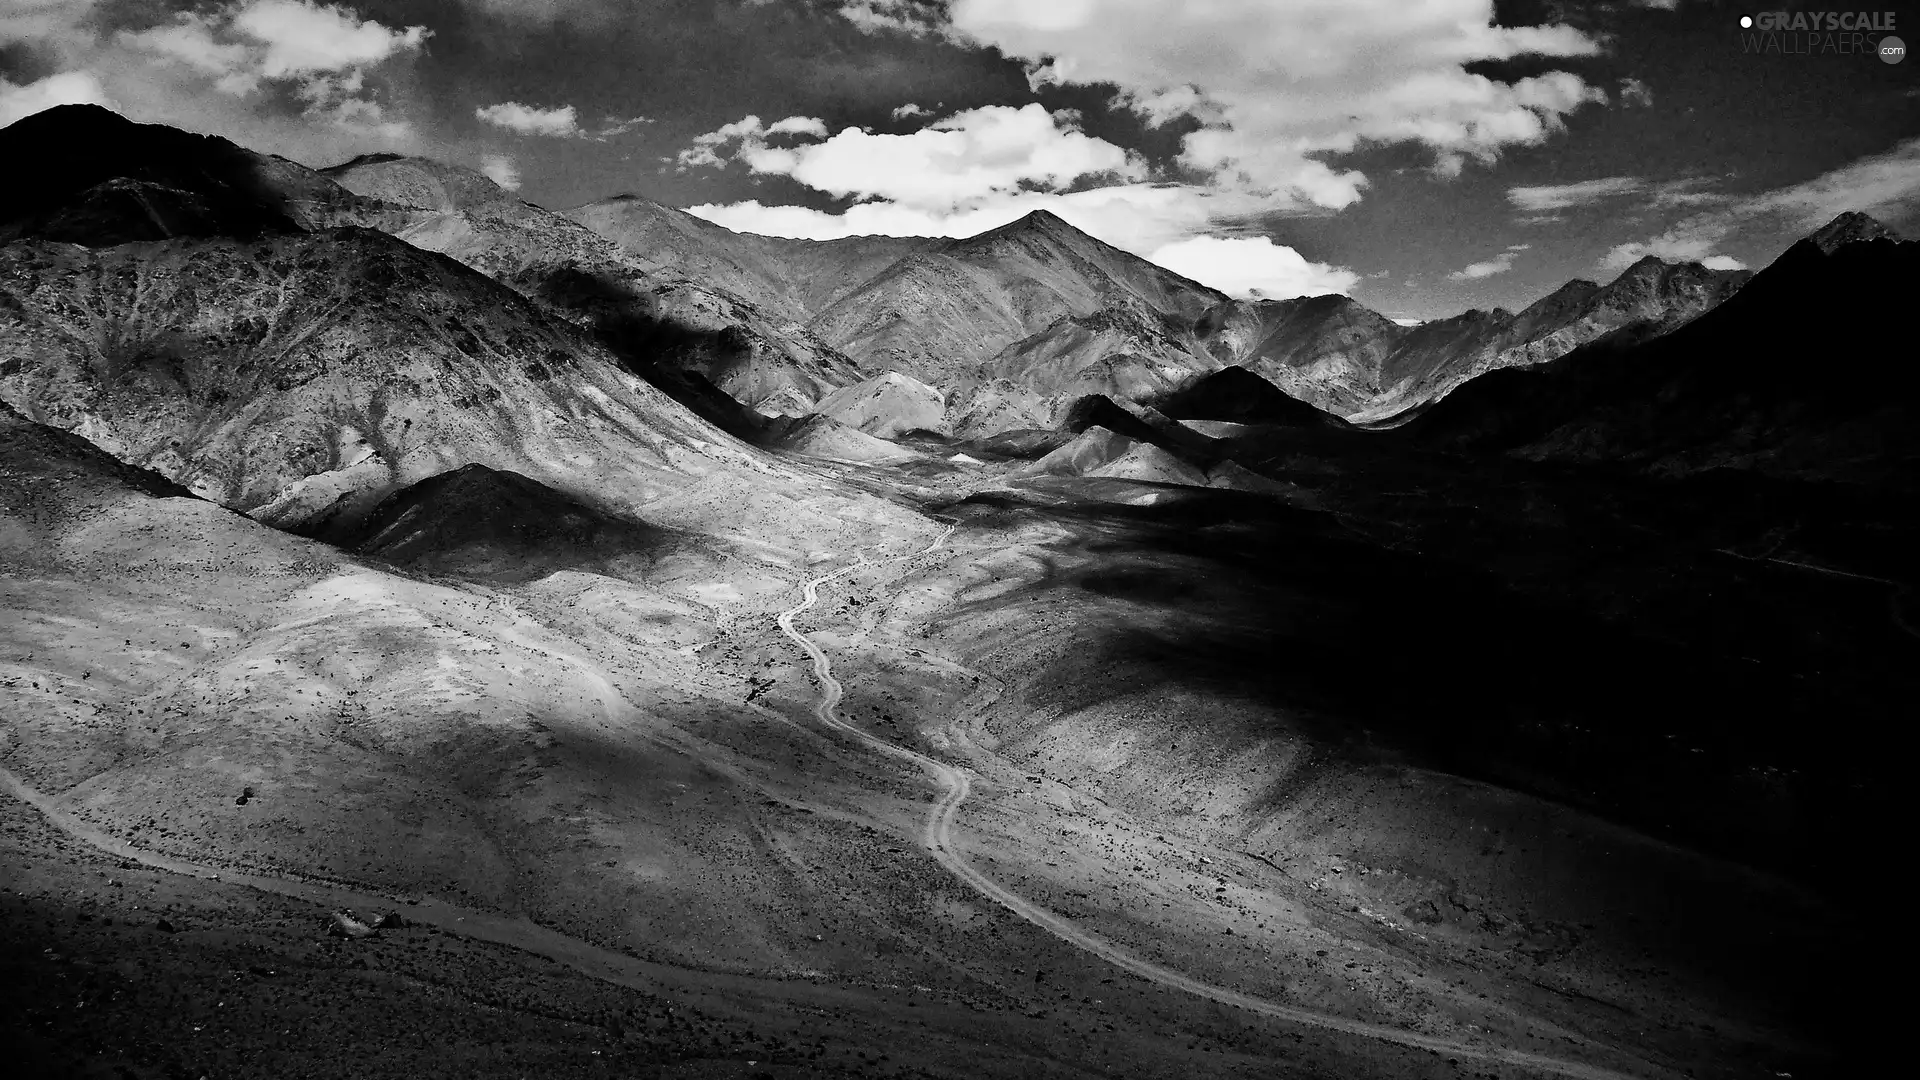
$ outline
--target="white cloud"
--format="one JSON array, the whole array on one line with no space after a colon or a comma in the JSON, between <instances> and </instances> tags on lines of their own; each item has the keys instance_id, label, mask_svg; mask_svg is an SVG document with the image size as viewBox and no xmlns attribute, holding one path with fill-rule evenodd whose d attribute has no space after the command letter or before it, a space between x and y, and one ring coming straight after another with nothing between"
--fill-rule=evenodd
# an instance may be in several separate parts
<instances>
[{"instance_id":1,"label":"white cloud","mask_svg":"<svg viewBox=\"0 0 1920 1080\"><path fill-rule=\"evenodd\" d=\"M893 109L890 115L892 119L897 121L913 117L933 115L932 111L914 103L907 103Z\"/></svg>"},{"instance_id":2,"label":"white cloud","mask_svg":"<svg viewBox=\"0 0 1920 1080\"><path fill-rule=\"evenodd\" d=\"M57 74L21 86L0 77L0 128L25 117L63 104L95 104L114 107L115 103L97 78L89 73L76 71Z\"/></svg>"},{"instance_id":3,"label":"white cloud","mask_svg":"<svg viewBox=\"0 0 1920 1080\"><path fill-rule=\"evenodd\" d=\"M796 116L791 116L776 122L765 130L768 135L805 135L817 138L826 138L828 134L827 126L822 119Z\"/></svg>"},{"instance_id":4,"label":"white cloud","mask_svg":"<svg viewBox=\"0 0 1920 1080\"><path fill-rule=\"evenodd\" d=\"M1601 258L1602 269L1619 270L1650 254L1668 260L1699 261L1717 268L1733 268L1737 260L1715 252L1735 235L1751 229L1767 229L1798 239L1846 211L1864 212L1896 227L1920 217L1920 136L1902 141L1886 152L1865 157L1810 180L1743 197L1714 196L1711 201L1719 205L1685 218L1655 236L1618 245Z\"/></svg>"},{"instance_id":5,"label":"white cloud","mask_svg":"<svg viewBox=\"0 0 1920 1080\"><path fill-rule=\"evenodd\" d=\"M543 109L511 101L476 108L474 117L490 125L522 135L557 137L573 136L581 133L575 108L570 104L550 109Z\"/></svg>"},{"instance_id":6,"label":"white cloud","mask_svg":"<svg viewBox=\"0 0 1920 1080\"><path fill-rule=\"evenodd\" d=\"M521 186L521 177L516 163L505 155L489 154L482 157L480 171L500 187L508 191L517 191Z\"/></svg>"},{"instance_id":7,"label":"white cloud","mask_svg":"<svg viewBox=\"0 0 1920 1080\"><path fill-rule=\"evenodd\" d=\"M896 31L919 35L934 32L937 28L937 20L932 12L910 0L848 0L838 8L839 14L864 32L870 33Z\"/></svg>"},{"instance_id":8,"label":"white cloud","mask_svg":"<svg viewBox=\"0 0 1920 1080\"><path fill-rule=\"evenodd\" d=\"M1628 107L1651 107L1653 103L1653 95L1649 86L1641 79L1626 76L1619 81L1618 93L1621 104Z\"/></svg>"},{"instance_id":9,"label":"white cloud","mask_svg":"<svg viewBox=\"0 0 1920 1080\"><path fill-rule=\"evenodd\" d=\"M265 47L260 60L260 74L269 79L362 68L383 62L400 52L418 49L430 33L423 25L396 31L343 7L298 0L253 0L229 10L233 30Z\"/></svg>"},{"instance_id":10,"label":"white cloud","mask_svg":"<svg viewBox=\"0 0 1920 1080\"><path fill-rule=\"evenodd\" d=\"M1204 4L1167 4L1162 0L955 0L937 31L961 42L991 46L1028 63L1031 82L1117 86L1120 101L1154 123L1192 115L1207 125L1185 137L1183 161L1223 183L1263 192L1273 205L1344 207L1361 197L1366 177L1323 160L1371 144L1412 143L1431 148L1440 175L1456 174L1470 161L1493 162L1506 147L1540 144L1562 129L1565 115L1608 96L1571 73L1551 70L1507 85L1465 70L1472 62L1532 55L1551 58L1593 55L1601 43L1569 26L1496 27L1491 0L1432 0L1413 7L1398 0L1217 0ZM865 29L928 30L931 9L901 0L864 0L841 10Z\"/></svg>"},{"instance_id":11,"label":"white cloud","mask_svg":"<svg viewBox=\"0 0 1920 1080\"><path fill-rule=\"evenodd\" d=\"M1458 281L1475 280L1506 273L1510 271L1518 254L1529 249L1531 245L1520 244L1511 246L1490 260L1470 264L1460 269L1446 274L1447 280Z\"/></svg>"},{"instance_id":12,"label":"white cloud","mask_svg":"<svg viewBox=\"0 0 1920 1080\"><path fill-rule=\"evenodd\" d=\"M1293 297L1348 292L1361 276L1350 270L1307 260L1291 247L1275 244L1265 236L1247 237L1195 236L1160 248L1148 257L1156 264L1237 297L1259 299L1285 299Z\"/></svg>"},{"instance_id":13,"label":"white cloud","mask_svg":"<svg viewBox=\"0 0 1920 1080\"><path fill-rule=\"evenodd\" d=\"M189 78L198 78L219 94L249 99L267 89L283 89L302 104L305 117L387 141L402 141L412 134L405 122L392 118L368 85L367 74L397 59L417 53L431 32L421 25L395 30L343 7L298 0L245 0L223 7L177 13L172 20L139 31L121 30L108 42L96 42L88 66L108 71L111 78L154 85L157 73L139 70L145 67L174 68ZM177 98L192 98L195 88L175 80L169 87Z\"/></svg>"},{"instance_id":14,"label":"white cloud","mask_svg":"<svg viewBox=\"0 0 1920 1080\"><path fill-rule=\"evenodd\" d=\"M1508 188L1507 200L1518 209L1535 213L1543 213L1574 207L1582 207L1607 198L1644 191L1648 185L1643 178L1630 176L1615 176L1559 185L1535 186L1519 186Z\"/></svg>"},{"instance_id":15,"label":"white cloud","mask_svg":"<svg viewBox=\"0 0 1920 1080\"><path fill-rule=\"evenodd\" d=\"M840 197L883 200L923 209L956 211L1035 187L1058 191L1087 176L1101 175L1136 180L1144 178L1144 166L1120 147L1079 131L1075 114L1064 111L1051 113L1036 103L1022 107L990 106L960 112L910 134L877 134L850 126L827 138L825 125L817 119L790 117L767 128L753 115L698 137L677 159L682 167L721 165L725 155L744 163L755 173L785 175L811 188ZM821 140L786 147L770 146L768 137L782 134Z\"/></svg>"},{"instance_id":16,"label":"white cloud","mask_svg":"<svg viewBox=\"0 0 1920 1080\"><path fill-rule=\"evenodd\" d=\"M702 167L723 168L727 161L720 155L727 151L748 160L767 151L767 139L777 128L780 132L809 131L817 124L824 136L824 122L815 118L789 117L776 122L771 129L765 126L757 115L750 114L737 121L724 125L713 131L694 136L692 147L682 151L674 158L680 171Z\"/></svg>"},{"instance_id":17,"label":"white cloud","mask_svg":"<svg viewBox=\"0 0 1920 1080\"><path fill-rule=\"evenodd\" d=\"M1747 268L1746 264L1733 257L1724 255L1717 255L1701 260L1703 266L1709 270L1725 271L1742 270Z\"/></svg>"}]
</instances>

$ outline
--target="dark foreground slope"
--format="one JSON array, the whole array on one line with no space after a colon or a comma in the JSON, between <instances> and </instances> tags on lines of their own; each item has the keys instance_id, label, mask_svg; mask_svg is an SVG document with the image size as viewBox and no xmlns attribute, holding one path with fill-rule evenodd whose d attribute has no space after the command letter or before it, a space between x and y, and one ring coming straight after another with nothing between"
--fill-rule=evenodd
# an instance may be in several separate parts
<instances>
[{"instance_id":1,"label":"dark foreground slope","mask_svg":"<svg viewBox=\"0 0 1920 1080\"><path fill-rule=\"evenodd\" d=\"M1325 426L1335 422L1332 415L1290 395L1249 369L1235 365L1201 377L1152 402L1160 412L1175 419L1222 421L1245 424L1274 424L1290 426Z\"/></svg>"},{"instance_id":2,"label":"dark foreground slope","mask_svg":"<svg viewBox=\"0 0 1920 1080\"><path fill-rule=\"evenodd\" d=\"M669 537L665 532L594 507L519 473L472 464L419 481L387 496L369 513L351 547L358 552L395 562L472 576L494 571L525 579L538 577L560 566L603 565L606 560L641 555Z\"/></svg>"},{"instance_id":3,"label":"dark foreground slope","mask_svg":"<svg viewBox=\"0 0 1920 1080\"><path fill-rule=\"evenodd\" d=\"M193 134L165 126L136 124L94 105L68 105L45 110L0 130L0 158L17 164L0 177L0 242L24 236L95 246L187 236L257 236L336 224L393 220L391 209L344 190L291 161L249 151L219 137Z\"/></svg>"}]
</instances>

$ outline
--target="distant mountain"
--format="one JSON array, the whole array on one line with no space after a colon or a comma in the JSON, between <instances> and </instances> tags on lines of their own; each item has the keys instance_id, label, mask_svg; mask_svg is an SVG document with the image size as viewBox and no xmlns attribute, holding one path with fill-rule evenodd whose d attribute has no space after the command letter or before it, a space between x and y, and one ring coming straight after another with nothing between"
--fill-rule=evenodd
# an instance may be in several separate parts
<instances>
[{"instance_id":1,"label":"distant mountain","mask_svg":"<svg viewBox=\"0 0 1920 1080\"><path fill-rule=\"evenodd\" d=\"M622 362L709 421L748 441L761 440L769 416L810 414L833 397L837 411L869 391L841 392L889 372L928 388L910 403L894 389L851 413L855 427L938 430L967 440L1057 425L1073 402L1089 395L1155 402L1228 366L1246 368L1302 402L1364 424L1389 426L1471 378L1503 367L1541 363L1610 334L1646 338L1669 332L1730 296L1746 276L1644 259L1607 286L1574 281L1516 315L1495 309L1404 328L1342 295L1253 302L1236 300L1093 238L1044 211L966 239L863 237L821 243L741 234L635 196L616 197L558 214L520 200L472 170L415 157L370 154L319 172L214 139L127 121L95 106L52 109L0 131L0 148L10 160L51 161L47 169L15 171L0 183L0 234L108 247L132 240L219 236L246 240L352 224L374 228L477 269L589 332ZM940 398L942 415L930 424L928 392Z\"/></svg>"},{"instance_id":2,"label":"distant mountain","mask_svg":"<svg viewBox=\"0 0 1920 1080\"><path fill-rule=\"evenodd\" d=\"M636 368L707 418L745 437L754 423L708 401L702 382L765 414L808 411L821 397L871 374L793 322L762 309L740 295L634 257L607 238L566 217L515 198L476 172L420 158L375 154L322 171L354 192L406 207L411 213L390 231L411 244L451 256L539 300L592 331Z\"/></svg>"},{"instance_id":3,"label":"distant mountain","mask_svg":"<svg viewBox=\"0 0 1920 1080\"><path fill-rule=\"evenodd\" d=\"M1032 340L1040 336L1119 329L1153 361L1187 370L1210 365L1192 344L1192 326L1201 314L1225 298L1212 290L1096 240L1042 210L998 229L910 253L818 313L810 325L820 336L866 364L892 368L944 389L966 389L996 375L1024 383L1040 364L998 361L1015 353L1061 355ZM1047 396L1073 365L1053 364L1032 388ZM1111 354L1105 347L1073 354L1079 365L1095 365Z\"/></svg>"},{"instance_id":4,"label":"distant mountain","mask_svg":"<svg viewBox=\"0 0 1920 1080\"><path fill-rule=\"evenodd\" d=\"M568 212L659 274L683 274L795 320L821 344L844 353L859 368L894 370L943 393L946 431L978 439L1011 430L1051 427L1074 399L1091 393L1138 400L1157 398L1227 365L1244 368L1318 409L1365 423L1384 422L1491 369L1544 362L1607 334L1658 335L1684 324L1735 291L1748 275L1645 259L1607 285L1574 281L1516 314L1495 308L1405 328L1343 295L1324 295L1281 301L1237 301L1098 241L1045 211L965 239L861 237L824 243L744 235L631 195ZM796 395L780 408L803 404Z\"/></svg>"},{"instance_id":5,"label":"distant mountain","mask_svg":"<svg viewBox=\"0 0 1920 1080\"><path fill-rule=\"evenodd\" d=\"M868 236L829 241L800 240L741 233L632 194L624 194L565 211L565 216L614 242L627 256L653 272L695 280L738 296L781 320L804 324L846 293L910 253L947 243L941 238Z\"/></svg>"},{"instance_id":6,"label":"distant mountain","mask_svg":"<svg viewBox=\"0 0 1920 1080\"><path fill-rule=\"evenodd\" d=\"M1531 457L1622 462L1666 473L1688 473L1730 466L1781 476L1913 487L1920 476L1920 373L1910 361L1913 346L1900 317L1920 287L1920 243L1906 242L1865 215L1847 214L1796 244L1727 300L1672 333L1647 340L1605 337L1544 365L1491 372L1424 408L1401 434L1429 446L1465 450L1514 450Z\"/></svg>"},{"instance_id":7,"label":"distant mountain","mask_svg":"<svg viewBox=\"0 0 1920 1080\"><path fill-rule=\"evenodd\" d=\"M1203 328L1211 355L1225 363L1245 368L1297 398L1326 411L1343 414L1362 408L1380 394L1386 361L1406 330L1344 295L1330 294L1286 300L1223 304L1209 312Z\"/></svg>"},{"instance_id":8,"label":"distant mountain","mask_svg":"<svg viewBox=\"0 0 1920 1080\"><path fill-rule=\"evenodd\" d=\"M942 427L965 438L1052 425L1060 408L1088 392L1133 397L1164 390L1195 373L1220 366L1199 345L1195 326L1205 311L1227 301L1217 292L1100 242L1046 211L964 239L867 237L821 242L744 235L630 195L570 210L569 216L616 242L629 256L664 274L684 274L797 321L782 332L810 334L868 372L890 370L940 391L947 405Z\"/></svg>"}]
</instances>

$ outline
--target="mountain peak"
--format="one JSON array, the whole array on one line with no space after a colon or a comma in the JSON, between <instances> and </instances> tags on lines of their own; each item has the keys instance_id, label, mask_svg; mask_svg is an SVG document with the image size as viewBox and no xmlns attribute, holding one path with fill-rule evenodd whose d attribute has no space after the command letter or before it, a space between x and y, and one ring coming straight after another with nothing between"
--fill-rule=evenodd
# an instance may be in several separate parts
<instances>
[{"instance_id":1,"label":"mountain peak","mask_svg":"<svg viewBox=\"0 0 1920 1080\"><path fill-rule=\"evenodd\" d=\"M1826 254L1831 254L1844 245L1858 241L1881 239L1901 241L1902 237L1871 216L1857 211L1846 211L1806 238Z\"/></svg>"},{"instance_id":2,"label":"mountain peak","mask_svg":"<svg viewBox=\"0 0 1920 1080\"><path fill-rule=\"evenodd\" d=\"M361 166L374 165L403 160L405 155L393 152L371 152L358 155L344 162L317 170L323 173L331 173L347 170Z\"/></svg>"},{"instance_id":3,"label":"mountain peak","mask_svg":"<svg viewBox=\"0 0 1920 1080\"><path fill-rule=\"evenodd\" d=\"M1052 212L1043 209L1033 211L1014 221L971 237L962 239L961 243L985 237L1008 236L1085 237L1086 234Z\"/></svg>"},{"instance_id":4,"label":"mountain peak","mask_svg":"<svg viewBox=\"0 0 1920 1080\"><path fill-rule=\"evenodd\" d=\"M58 128L65 132L79 132L88 129L122 129L138 126L135 122L108 108L94 104L65 104L54 106L22 118L6 128L22 133L41 128Z\"/></svg>"}]
</instances>

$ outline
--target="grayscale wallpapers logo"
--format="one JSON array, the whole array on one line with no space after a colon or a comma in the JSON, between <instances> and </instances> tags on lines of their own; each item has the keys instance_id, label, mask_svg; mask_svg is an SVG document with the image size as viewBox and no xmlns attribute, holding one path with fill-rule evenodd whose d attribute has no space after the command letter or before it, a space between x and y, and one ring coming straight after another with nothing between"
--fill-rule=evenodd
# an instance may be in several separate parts
<instances>
[{"instance_id":1,"label":"grayscale wallpapers logo","mask_svg":"<svg viewBox=\"0 0 1920 1080\"><path fill-rule=\"evenodd\" d=\"M1871 55L1890 65L1904 61L1907 47L1896 34L1896 12L1836 11L1769 11L1739 17L1742 52L1757 55Z\"/></svg>"}]
</instances>

